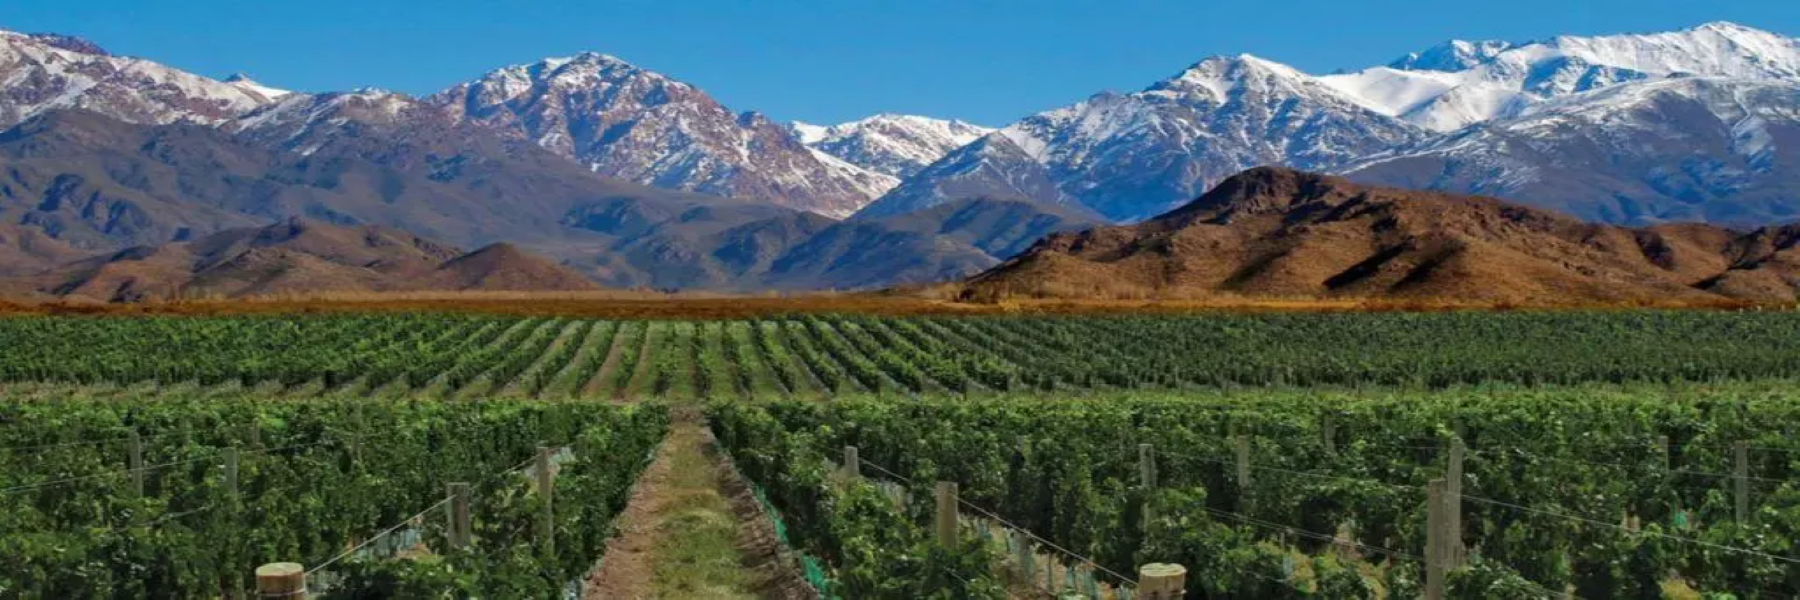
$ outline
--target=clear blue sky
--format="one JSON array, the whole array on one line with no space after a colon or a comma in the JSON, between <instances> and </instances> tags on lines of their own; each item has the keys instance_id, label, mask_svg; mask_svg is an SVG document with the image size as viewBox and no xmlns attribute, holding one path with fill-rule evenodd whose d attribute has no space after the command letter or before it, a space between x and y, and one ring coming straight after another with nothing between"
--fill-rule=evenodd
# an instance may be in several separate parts
<instances>
[{"instance_id":1,"label":"clear blue sky","mask_svg":"<svg viewBox=\"0 0 1800 600\"><path fill-rule=\"evenodd\" d=\"M1509 0L1505 2L1362 0L646 0L408 0L5 0L0 29L78 34L113 50L217 77L244 70L268 85L310 91L372 86L418 94L436 91L501 66L590 50L605 52L700 86L735 110L759 110L775 118L830 123L886 111L954 117L992 125L1075 101L1100 90L1135 90L1209 55L1251 53L1316 72L1373 65L1450 38L1528 40L1562 33L1591 34L1675 29L1725 19L1790 35L1800 35L1800 0Z\"/></svg>"}]
</instances>

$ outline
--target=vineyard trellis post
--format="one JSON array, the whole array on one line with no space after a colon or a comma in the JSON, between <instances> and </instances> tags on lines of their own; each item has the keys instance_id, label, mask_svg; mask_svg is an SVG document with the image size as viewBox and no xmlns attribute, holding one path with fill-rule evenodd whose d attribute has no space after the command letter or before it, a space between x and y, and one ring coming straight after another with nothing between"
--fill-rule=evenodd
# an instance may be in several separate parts
<instances>
[{"instance_id":1,"label":"vineyard trellis post","mask_svg":"<svg viewBox=\"0 0 1800 600\"><path fill-rule=\"evenodd\" d=\"M1139 448L1139 465L1140 485L1146 490L1154 489L1157 484L1157 472L1153 445L1148 443L1140 443Z\"/></svg>"},{"instance_id":2,"label":"vineyard trellis post","mask_svg":"<svg viewBox=\"0 0 1800 600\"><path fill-rule=\"evenodd\" d=\"M1154 517L1148 495L1157 487L1157 468L1153 445L1148 443L1140 443L1139 448L1139 470L1140 484L1143 494L1142 522L1141 527L1147 531L1148 524Z\"/></svg>"},{"instance_id":3,"label":"vineyard trellis post","mask_svg":"<svg viewBox=\"0 0 1800 600\"><path fill-rule=\"evenodd\" d=\"M1013 549L1016 555L1015 559L1022 579L1029 580L1033 577L1035 568L1035 553L1033 549L1033 543L1027 534L1022 530L1012 531Z\"/></svg>"},{"instance_id":4,"label":"vineyard trellis post","mask_svg":"<svg viewBox=\"0 0 1800 600\"><path fill-rule=\"evenodd\" d=\"M937 540L941 545L947 548L954 548L957 544L958 491L956 482L946 481L937 481L935 495L936 504L935 509L934 529Z\"/></svg>"},{"instance_id":5,"label":"vineyard trellis post","mask_svg":"<svg viewBox=\"0 0 1800 600\"><path fill-rule=\"evenodd\" d=\"M1733 444L1734 465L1732 477L1734 492L1734 514L1737 523L1746 525L1750 522L1749 500L1750 492L1748 474L1748 442L1740 440Z\"/></svg>"},{"instance_id":6,"label":"vineyard trellis post","mask_svg":"<svg viewBox=\"0 0 1800 600\"><path fill-rule=\"evenodd\" d=\"M260 425L259 421L253 419L248 426L248 438L250 447L254 449L262 446Z\"/></svg>"},{"instance_id":7,"label":"vineyard trellis post","mask_svg":"<svg viewBox=\"0 0 1800 600\"><path fill-rule=\"evenodd\" d=\"M447 532L450 547L458 549L470 546L472 535L469 484L461 482L447 483L447 494L451 500L446 506Z\"/></svg>"},{"instance_id":8,"label":"vineyard trellis post","mask_svg":"<svg viewBox=\"0 0 1800 600\"><path fill-rule=\"evenodd\" d=\"M1427 516L1425 562L1425 600L1442 600L1445 596L1447 588L1447 574L1449 567L1449 541L1447 533L1447 479L1432 479L1427 485Z\"/></svg>"},{"instance_id":9,"label":"vineyard trellis post","mask_svg":"<svg viewBox=\"0 0 1800 600\"><path fill-rule=\"evenodd\" d=\"M554 553L555 543L555 526L553 502L554 488L552 465L553 450L548 445L539 445L535 460L535 479L536 487L542 503L540 533L545 550L549 553Z\"/></svg>"},{"instance_id":10,"label":"vineyard trellis post","mask_svg":"<svg viewBox=\"0 0 1800 600\"><path fill-rule=\"evenodd\" d=\"M1662 466L1665 472L1671 469L1672 465L1672 460L1670 443L1670 439L1668 435L1660 435L1657 440Z\"/></svg>"},{"instance_id":11,"label":"vineyard trellis post","mask_svg":"<svg viewBox=\"0 0 1800 600\"><path fill-rule=\"evenodd\" d=\"M1328 457L1336 455L1335 436L1336 438L1336 424L1333 412L1329 410L1322 413L1320 429L1321 433L1321 439L1325 452Z\"/></svg>"},{"instance_id":12,"label":"vineyard trellis post","mask_svg":"<svg viewBox=\"0 0 1800 600\"><path fill-rule=\"evenodd\" d=\"M290 562L280 562L261 565L254 570L258 597L268 599L295 599L304 600L308 594L306 572L301 564Z\"/></svg>"},{"instance_id":13,"label":"vineyard trellis post","mask_svg":"<svg viewBox=\"0 0 1800 600\"><path fill-rule=\"evenodd\" d=\"M1460 435L1450 440L1446 473L1445 506L1445 531L1448 535L1446 549L1449 568L1462 566L1465 554L1461 538L1462 530L1462 520L1464 461L1467 446Z\"/></svg>"},{"instance_id":14,"label":"vineyard trellis post","mask_svg":"<svg viewBox=\"0 0 1800 600\"><path fill-rule=\"evenodd\" d=\"M842 457L843 467L845 475L851 478L856 478L861 476L859 452L857 446L847 446L843 447Z\"/></svg>"},{"instance_id":15,"label":"vineyard trellis post","mask_svg":"<svg viewBox=\"0 0 1800 600\"><path fill-rule=\"evenodd\" d=\"M145 488L145 474L143 458L143 444L142 437L134 430L129 433L128 442L128 468L131 475L132 487L136 495L143 496Z\"/></svg>"}]
</instances>

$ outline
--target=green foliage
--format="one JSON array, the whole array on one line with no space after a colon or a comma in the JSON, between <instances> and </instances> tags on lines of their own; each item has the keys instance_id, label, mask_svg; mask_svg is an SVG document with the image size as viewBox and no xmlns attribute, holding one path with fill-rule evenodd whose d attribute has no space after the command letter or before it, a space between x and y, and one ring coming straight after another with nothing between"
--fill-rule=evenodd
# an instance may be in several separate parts
<instances>
[{"instance_id":1,"label":"green foliage","mask_svg":"<svg viewBox=\"0 0 1800 600\"><path fill-rule=\"evenodd\" d=\"M1448 439L1459 429L1468 444L1464 494L1462 538L1480 559L1457 577L1463 597L1542 596L1545 590L1570 590L1583 597L1655 597L1673 572L1704 590L1763 590L1752 597L1779 597L1800 591L1800 570L1779 557L1792 557L1800 520L1800 484L1785 480L1792 455L1800 455L1784 426L1800 417L1791 381L1721 385L1599 384L1551 388L1500 385L1442 390L1262 390L1120 394L1055 400L1033 395L964 399L840 397L829 403L778 401L753 407L714 405L718 420L742 431L740 461L782 461L760 455L765 446L796 454L788 463L809 464L845 445L857 445L864 460L916 481L956 480L964 497L1117 572L1128 573L1145 561L1204 565L1191 582L1206 594L1364 596L1369 589L1410 590L1422 579L1425 481L1442 476ZM1753 462L1755 521L1731 523L1730 444L1738 439L1762 449ZM1158 483L1151 494L1137 487L1139 443L1156 448ZM1250 483L1237 481L1233 434L1252 439ZM1661 524L1685 508L1700 526L1674 533ZM1649 524L1644 535L1594 523L1619 523L1629 513ZM1331 537L1348 535L1358 558L1338 562ZM1653 449L1660 435L1671 436L1676 451L1668 468ZM1320 427L1327 415L1334 421L1336 452L1327 452ZM780 505L787 511L817 503L818 498L796 498ZM795 476L787 471L759 475L759 481L790 481Z\"/></svg>"},{"instance_id":2,"label":"green foliage","mask_svg":"<svg viewBox=\"0 0 1800 600\"><path fill-rule=\"evenodd\" d=\"M740 403L715 403L712 413L718 437L744 474L766 490L768 501L784 516L788 541L800 550L820 557L830 568L833 594L848 598L1005 598L1004 585L993 571L998 555L969 535L959 548L944 548L929 537L929 509L903 511L866 480L852 480L836 474L819 450L812 432L786 430L777 417L761 407Z\"/></svg>"},{"instance_id":3,"label":"green foliage","mask_svg":"<svg viewBox=\"0 0 1800 600\"><path fill-rule=\"evenodd\" d=\"M543 597L583 572L604 545L606 526L668 422L662 409L575 403L479 402L370 402L355 398L287 401L255 396L166 395L127 402L83 398L47 399L4 406L0 433L0 551L10 558L0 569L0 594L34 597L218 597L247 589L255 565L283 560L316 566L442 499L449 481L476 484L476 548L442 555L441 510L422 516L421 560L364 561L354 557L338 564L353 584L338 586L345 595L416 589L472 589L507 597ZM558 481L559 543L569 553L534 553L531 535L537 506L518 472L510 472L543 440L573 442L575 455ZM146 469L143 496L131 492L125 441L134 431L143 440ZM239 450L238 494L229 492L222 467L224 447Z\"/></svg>"}]
</instances>

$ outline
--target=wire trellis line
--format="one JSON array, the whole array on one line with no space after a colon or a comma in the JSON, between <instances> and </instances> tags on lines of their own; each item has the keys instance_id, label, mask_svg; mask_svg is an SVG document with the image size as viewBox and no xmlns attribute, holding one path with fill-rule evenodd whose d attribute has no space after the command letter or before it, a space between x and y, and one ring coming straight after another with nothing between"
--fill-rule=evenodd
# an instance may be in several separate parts
<instances>
[{"instance_id":1,"label":"wire trellis line","mask_svg":"<svg viewBox=\"0 0 1800 600\"><path fill-rule=\"evenodd\" d=\"M1005 519L992 511L987 510L964 499L959 495L957 499L959 503L1004 526L1015 530L1061 553L1071 557L1126 584L1134 584L1135 580L1107 568L1088 557L1066 549L1028 530ZM859 460L860 465L867 466L910 485L915 485L912 480L867 460Z\"/></svg>"},{"instance_id":2,"label":"wire trellis line","mask_svg":"<svg viewBox=\"0 0 1800 600\"><path fill-rule=\"evenodd\" d=\"M364 541L306 571L308 576L331 565L384 537L410 524L414 521L452 501L456 496L448 495L430 506L377 533Z\"/></svg>"}]
</instances>

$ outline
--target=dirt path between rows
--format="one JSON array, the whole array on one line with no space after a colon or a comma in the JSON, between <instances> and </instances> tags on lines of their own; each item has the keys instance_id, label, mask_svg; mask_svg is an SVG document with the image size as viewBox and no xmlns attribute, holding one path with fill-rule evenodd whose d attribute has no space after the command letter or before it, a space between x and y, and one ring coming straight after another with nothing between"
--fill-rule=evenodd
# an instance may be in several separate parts
<instances>
[{"instance_id":1,"label":"dirt path between rows","mask_svg":"<svg viewBox=\"0 0 1800 600\"><path fill-rule=\"evenodd\" d=\"M583 591L584 600L634 600L656 598L744 598L809 599L817 597L790 561L782 555L772 524L763 516L746 481L723 461L711 433L695 409L677 409L677 419L653 461L641 477L624 512L618 517L619 531L609 543L601 567L591 574Z\"/></svg>"}]
</instances>

